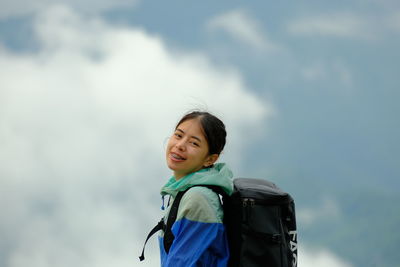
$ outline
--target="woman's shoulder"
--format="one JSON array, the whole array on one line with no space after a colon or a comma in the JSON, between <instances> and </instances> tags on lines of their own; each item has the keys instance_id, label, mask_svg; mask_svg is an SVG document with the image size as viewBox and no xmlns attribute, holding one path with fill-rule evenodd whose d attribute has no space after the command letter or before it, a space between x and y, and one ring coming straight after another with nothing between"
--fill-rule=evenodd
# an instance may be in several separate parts
<instances>
[{"instance_id":1,"label":"woman's shoulder","mask_svg":"<svg viewBox=\"0 0 400 267\"><path fill-rule=\"evenodd\" d=\"M194 221L209 223L222 223L223 213L219 197L215 192L210 189L206 187L200 186L196 186L189 189L184 195L179 206L178 214L177 219L184 218Z\"/></svg>"}]
</instances>

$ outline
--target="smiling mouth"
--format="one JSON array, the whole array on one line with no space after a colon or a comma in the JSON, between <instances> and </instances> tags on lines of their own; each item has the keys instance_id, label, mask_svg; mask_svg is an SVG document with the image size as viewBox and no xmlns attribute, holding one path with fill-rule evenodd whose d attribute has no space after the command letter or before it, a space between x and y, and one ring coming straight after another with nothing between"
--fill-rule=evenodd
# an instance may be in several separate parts
<instances>
[{"instance_id":1,"label":"smiling mouth","mask_svg":"<svg viewBox=\"0 0 400 267\"><path fill-rule=\"evenodd\" d=\"M173 160L178 161L182 161L186 160L185 158L175 153L170 153L170 156Z\"/></svg>"}]
</instances>

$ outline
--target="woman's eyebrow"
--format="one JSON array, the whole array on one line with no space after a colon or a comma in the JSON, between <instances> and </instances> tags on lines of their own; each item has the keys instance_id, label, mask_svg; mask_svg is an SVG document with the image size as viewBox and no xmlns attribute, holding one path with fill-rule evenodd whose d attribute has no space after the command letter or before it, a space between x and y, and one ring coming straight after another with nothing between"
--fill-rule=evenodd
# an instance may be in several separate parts
<instances>
[{"instance_id":1,"label":"woman's eyebrow","mask_svg":"<svg viewBox=\"0 0 400 267\"><path fill-rule=\"evenodd\" d=\"M190 136L190 137L195 139L199 141L200 142L202 142L201 138L200 138L196 136ZM184 134L186 133L181 129L177 128L176 131L178 131Z\"/></svg>"},{"instance_id":2,"label":"woman's eyebrow","mask_svg":"<svg viewBox=\"0 0 400 267\"><path fill-rule=\"evenodd\" d=\"M193 138L199 141L199 142L203 142L202 141L199 137L195 136L191 136L191 138Z\"/></svg>"}]
</instances>

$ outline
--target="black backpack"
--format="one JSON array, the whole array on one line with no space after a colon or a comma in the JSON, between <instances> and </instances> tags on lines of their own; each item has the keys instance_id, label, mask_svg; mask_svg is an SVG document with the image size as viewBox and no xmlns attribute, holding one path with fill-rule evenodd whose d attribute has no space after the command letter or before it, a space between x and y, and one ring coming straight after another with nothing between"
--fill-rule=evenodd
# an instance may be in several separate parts
<instances>
[{"instance_id":1,"label":"black backpack","mask_svg":"<svg viewBox=\"0 0 400 267\"><path fill-rule=\"evenodd\" d=\"M224 224L226 228L228 238L230 253L230 257L228 267L259 267L263 266L274 267L297 267L297 237L294 201L290 195L282 191L274 184L266 180L246 178L238 178L234 180L234 190L232 195L228 196L218 187L206 185L196 185L210 188L216 193L222 196L222 200L224 212ZM167 253L174 239L171 228L176 219L180 201L186 191L179 192L175 198L170 210L166 225L163 219L152 229L147 238L145 244L152 235L159 230L164 230L164 247ZM144 260L144 247L140 259Z\"/></svg>"}]
</instances>

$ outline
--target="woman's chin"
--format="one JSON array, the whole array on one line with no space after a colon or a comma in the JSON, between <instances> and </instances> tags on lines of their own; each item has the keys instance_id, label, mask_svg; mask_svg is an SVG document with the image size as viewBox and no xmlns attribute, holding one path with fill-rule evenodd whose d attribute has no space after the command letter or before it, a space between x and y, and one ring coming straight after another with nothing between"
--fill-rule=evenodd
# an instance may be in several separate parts
<instances>
[{"instance_id":1,"label":"woman's chin","mask_svg":"<svg viewBox=\"0 0 400 267\"><path fill-rule=\"evenodd\" d=\"M174 172L178 171L179 169L179 168L178 164L170 160L167 160L167 164L168 168Z\"/></svg>"}]
</instances>

